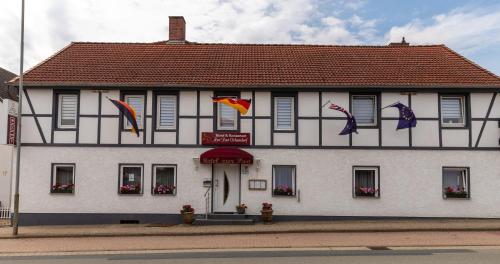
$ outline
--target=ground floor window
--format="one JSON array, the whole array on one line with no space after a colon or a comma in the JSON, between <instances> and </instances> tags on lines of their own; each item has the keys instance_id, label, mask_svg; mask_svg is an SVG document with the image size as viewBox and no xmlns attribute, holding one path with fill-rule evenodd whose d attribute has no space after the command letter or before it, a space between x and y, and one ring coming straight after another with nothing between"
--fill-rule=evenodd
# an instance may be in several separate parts
<instances>
[{"instance_id":1,"label":"ground floor window","mask_svg":"<svg viewBox=\"0 0 500 264\"><path fill-rule=\"evenodd\" d=\"M448 198L470 198L469 168L459 167L443 167L443 198L447 199Z\"/></svg>"},{"instance_id":2,"label":"ground floor window","mask_svg":"<svg viewBox=\"0 0 500 264\"><path fill-rule=\"evenodd\" d=\"M51 190L51 193L70 193L68 194L74 193L75 173L75 164L52 164Z\"/></svg>"},{"instance_id":3,"label":"ground floor window","mask_svg":"<svg viewBox=\"0 0 500 264\"><path fill-rule=\"evenodd\" d=\"M152 188L152 193L155 195L176 195L176 165L153 165Z\"/></svg>"},{"instance_id":4,"label":"ground floor window","mask_svg":"<svg viewBox=\"0 0 500 264\"><path fill-rule=\"evenodd\" d=\"M120 172L119 185L119 194L142 194L143 176L143 164L120 164L119 167Z\"/></svg>"},{"instance_id":5,"label":"ground floor window","mask_svg":"<svg viewBox=\"0 0 500 264\"><path fill-rule=\"evenodd\" d=\"M294 196L296 188L296 166L292 165L273 165L273 180L272 184L273 190L273 196Z\"/></svg>"},{"instance_id":6,"label":"ground floor window","mask_svg":"<svg viewBox=\"0 0 500 264\"><path fill-rule=\"evenodd\" d=\"M375 167L355 166L353 169L353 197L379 197L380 193L379 176L379 167Z\"/></svg>"}]
</instances>

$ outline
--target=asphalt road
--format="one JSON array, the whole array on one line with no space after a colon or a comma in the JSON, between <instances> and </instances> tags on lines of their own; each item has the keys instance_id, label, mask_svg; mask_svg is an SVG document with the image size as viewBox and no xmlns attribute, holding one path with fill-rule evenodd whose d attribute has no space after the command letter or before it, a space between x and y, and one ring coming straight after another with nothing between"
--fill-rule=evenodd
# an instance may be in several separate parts
<instances>
[{"instance_id":1,"label":"asphalt road","mask_svg":"<svg viewBox=\"0 0 500 264\"><path fill-rule=\"evenodd\" d=\"M491 249L463 248L433 249L400 249L377 248L373 249L315 249L309 250L301 249L254 251L213 251L195 252L191 251L160 253L143 252L116 254L57 255L31 256L0 256L0 264L9 263L19 264L24 263L36 264L41 263L64 263L83 264L90 263L94 264L107 263L136 263L203 264L215 264L236 263L240 264L253 263L293 264L298 263L316 264L331 263L404 263L414 264L437 263L449 264L472 263L500 263L500 248Z\"/></svg>"}]
</instances>

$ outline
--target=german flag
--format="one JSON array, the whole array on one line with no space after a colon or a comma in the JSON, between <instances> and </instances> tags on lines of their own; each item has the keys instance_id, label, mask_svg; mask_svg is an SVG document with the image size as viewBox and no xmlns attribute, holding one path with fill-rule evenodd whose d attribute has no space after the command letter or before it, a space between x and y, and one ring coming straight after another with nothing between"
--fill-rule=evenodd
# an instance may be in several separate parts
<instances>
[{"instance_id":1,"label":"german flag","mask_svg":"<svg viewBox=\"0 0 500 264\"><path fill-rule=\"evenodd\" d=\"M127 119L130 123L132 126L131 132L134 133L139 137L139 129L137 123L136 116L136 112L133 107L128 104L125 102L108 98L119 110Z\"/></svg>"},{"instance_id":2,"label":"german flag","mask_svg":"<svg viewBox=\"0 0 500 264\"><path fill-rule=\"evenodd\" d=\"M213 102L220 103L222 103L231 107L239 111L241 115L245 115L249 109L251 105L251 99L238 99L227 97L212 97Z\"/></svg>"}]
</instances>

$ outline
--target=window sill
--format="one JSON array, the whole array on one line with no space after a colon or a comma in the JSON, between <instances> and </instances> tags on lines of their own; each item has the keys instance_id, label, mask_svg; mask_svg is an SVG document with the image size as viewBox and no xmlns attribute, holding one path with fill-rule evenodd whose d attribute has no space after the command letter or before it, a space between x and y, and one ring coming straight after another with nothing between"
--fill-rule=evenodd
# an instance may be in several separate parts
<instances>
[{"instance_id":1,"label":"window sill","mask_svg":"<svg viewBox=\"0 0 500 264\"><path fill-rule=\"evenodd\" d=\"M119 192L118 194L120 195L127 196L141 196L144 194L142 193L123 193Z\"/></svg>"},{"instance_id":2,"label":"window sill","mask_svg":"<svg viewBox=\"0 0 500 264\"><path fill-rule=\"evenodd\" d=\"M358 199L380 199L380 196L370 196L354 195L353 198Z\"/></svg>"},{"instance_id":3,"label":"window sill","mask_svg":"<svg viewBox=\"0 0 500 264\"><path fill-rule=\"evenodd\" d=\"M158 194L152 193L152 196L176 196L176 193L168 194Z\"/></svg>"},{"instance_id":4,"label":"window sill","mask_svg":"<svg viewBox=\"0 0 500 264\"><path fill-rule=\"evenodd\" d=\"M443 197L443 200L469 200L472 198L468 197Z\"/></svg>"},{"instance_id":5,"label":"window sill","mask_svg":"<svg viewBox=\"0 0 500 264\"><path fill-rule=\"evenodd\" d=\"M287 195L283 194L284 195L280 194L273 194L272 197L288 197L293 198L297 196L295 194L291 195Z\"/></svg>"},{"instance_id":6,"label":"window sill","mask_svg":"<svg viewBox=\"0 0 500 264\"><path fill-rule=\"evenodd\" d=\"M50 194L59 195L73 195L75 194L74 191L68 192L57 192L51 191Z\"/></svg>"}]
</instances>

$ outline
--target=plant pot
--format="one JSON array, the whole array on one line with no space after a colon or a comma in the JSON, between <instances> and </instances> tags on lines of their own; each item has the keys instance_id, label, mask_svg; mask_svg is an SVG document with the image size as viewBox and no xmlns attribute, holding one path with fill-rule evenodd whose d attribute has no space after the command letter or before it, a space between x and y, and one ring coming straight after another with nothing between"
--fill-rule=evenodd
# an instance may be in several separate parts
<instances>
[{"instance_id":1,"label":"plant pot","mask_svg":"<svg viewBox=\"0 0 500 264\"><path fill-rule=\"evenodd\" d=\"M186 212L181 214L183 219L183 223L186 224L192 224L193 220L193 214L194 216L193 212Z\"/></svg>"},{"instance_id":2,"label":"plant pot","mask_svg":"<svg viewBox=\"0 0 500 264\"><path fill-rule=\"evenodd\" d=\"M237 213L240 214L245 214L246 209L244 208L237 208Z\"/></svg>"},{"instance_id":3,"label":"plant pot","mask_svg":"<svg viewBox=\"0 0 500 264\"><path fill-rule=\"evenodd\" d=\"M273 210L261 210L261 220L266 223L272 222Z\"/></svg>"}]
</instances>

